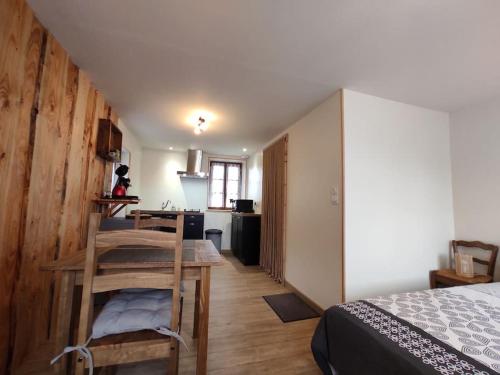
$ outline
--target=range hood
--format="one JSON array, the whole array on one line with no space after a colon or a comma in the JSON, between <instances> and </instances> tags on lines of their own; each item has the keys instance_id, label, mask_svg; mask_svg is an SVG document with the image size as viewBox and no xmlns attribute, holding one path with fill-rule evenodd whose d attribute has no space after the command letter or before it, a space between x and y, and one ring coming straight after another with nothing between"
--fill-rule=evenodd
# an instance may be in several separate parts
<instances>
[{"instance_id":1,"label":"range hood","mask_svg":"<svg viewBox=\"0 0 500 375\"><path fill-rule=\"evenodd\" d=\"M209 175L206 173L201 171L202 167L202 160L203 154L202 150L197 150L189 149L188 154L187 167L185 171L177 171L177 173L181 178L185 178L206 179Z\"/></svg>"}]
</instances>

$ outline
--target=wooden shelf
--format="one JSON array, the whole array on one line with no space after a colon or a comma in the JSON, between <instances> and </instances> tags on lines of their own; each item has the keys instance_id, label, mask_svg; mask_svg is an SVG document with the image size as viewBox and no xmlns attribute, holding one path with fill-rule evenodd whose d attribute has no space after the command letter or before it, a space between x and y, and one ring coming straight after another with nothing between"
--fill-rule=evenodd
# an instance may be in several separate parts
<instances>
[{"instance_id":1,"label":"wooden shelf","mask_svg":"<svg viewBox=\"0 0 500 375\"><path fill-rule=\"evenodd\" d=\"M116 215L120 211L129 204L136 204L140 203L140 199L122 198L124 199L116 198L99 198L92 201L100 207L100 212L104 213L104 217L112 217Z\"/></svg>"},{"instance_id":2,"label":"wooden shelf","mask_svg":"<svg viewBox=\"0 0 500 375\"><path fill-rule=\"evenodd\" d=\"M97 138L96 151L98 156L108 161L116 162L120 162L121 160L122 138L122 134L118 127L109 119L99 119L98 137ZM109 153L119 151L120 157L114 157Z\"/></svg>"},{"instance_id":3,"label":"wooden shelf","mask_svg":"<svg viewBox=\"0 0 500 375\"><path fill-rule=\"evenodd\" d=\"M116 203L121 204L137 204L141 201L140 200L139 198L135 199L127 198L100 198L92 200L97 204L112 204Z\"/></svg>"}]
</instances>

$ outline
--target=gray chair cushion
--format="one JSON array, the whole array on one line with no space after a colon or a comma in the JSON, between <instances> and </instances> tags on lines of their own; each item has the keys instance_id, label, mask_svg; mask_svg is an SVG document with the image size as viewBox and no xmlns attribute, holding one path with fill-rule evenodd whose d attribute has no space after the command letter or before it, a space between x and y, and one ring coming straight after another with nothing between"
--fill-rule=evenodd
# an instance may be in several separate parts
<instances>
[{"instance_id":1,"label":"gray chair cushion","mask_svg":"<svg viewBox=\"0 0 500 375\"><path fill-rule=\"evenodd\" d=\"M97 339L109 335L150 329L155 330L162 328L168 328L171 320L172 298L172 290L136 289L126 289L115 295L108 301L94 323L92 333L92 338Z\"/></svg>"}]
</instances>

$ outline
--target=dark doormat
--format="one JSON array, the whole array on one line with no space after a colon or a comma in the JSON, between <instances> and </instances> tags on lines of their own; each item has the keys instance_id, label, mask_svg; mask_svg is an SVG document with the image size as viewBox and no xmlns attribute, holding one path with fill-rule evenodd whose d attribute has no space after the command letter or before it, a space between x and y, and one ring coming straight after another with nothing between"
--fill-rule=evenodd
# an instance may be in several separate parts
<instances>
[{"instance_id":1,"label":"dark doormat","mask_svg":"<svg viewBox=\"0 0 500 375\"><path fill-rule=\"evenodd\" d=\"M320 315L295 294L293 293L287 293L281 294L263 296L264 299L284 323L302 320L319 317Z\"/></svg>"}]
</instances>

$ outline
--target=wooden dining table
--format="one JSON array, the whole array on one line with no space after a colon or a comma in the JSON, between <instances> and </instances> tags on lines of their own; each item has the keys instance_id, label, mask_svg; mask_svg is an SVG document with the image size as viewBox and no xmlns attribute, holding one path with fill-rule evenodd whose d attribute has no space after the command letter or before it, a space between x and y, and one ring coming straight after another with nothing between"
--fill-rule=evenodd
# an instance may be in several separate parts
<instances>
[{"instance_id":1,"label":"wooden dining table","mask_svg":"<svg viewBox=\"0 0 500 375\"><path fill-rule=\"evenodd\" d=\"M211 267L222 265L222 257L210 240L184 240L183 245L182 274L182 280L196 280L194 317L193 338L197 338L197 355L196 374L201 375L207 373L209 306L210 294L210 283ZM55 346L55 352L61 352L65 346L76 344L70 342L74 316L73 301L75 286L82 286L85 257L85 250L43 265L41 271L62 272L54 342ZM133 246L113 249L98 249L98 269L101 274L121 272L140 272L146 270L150 272L168 273L173 271L173 249L153 248L143 248L139 250ZM66 374L68 367L68 359L64 358L56 364L54 369L56 374Z\"/></svg>"}]
</instances>

